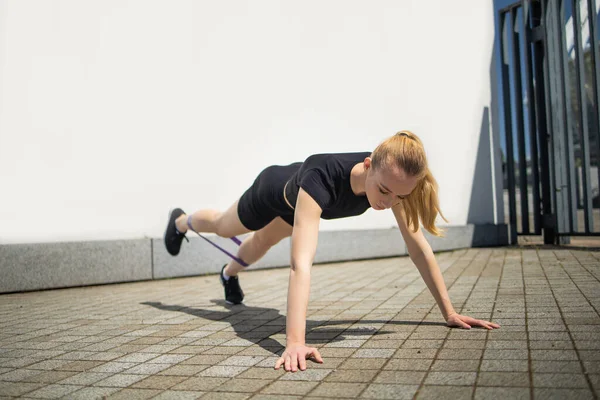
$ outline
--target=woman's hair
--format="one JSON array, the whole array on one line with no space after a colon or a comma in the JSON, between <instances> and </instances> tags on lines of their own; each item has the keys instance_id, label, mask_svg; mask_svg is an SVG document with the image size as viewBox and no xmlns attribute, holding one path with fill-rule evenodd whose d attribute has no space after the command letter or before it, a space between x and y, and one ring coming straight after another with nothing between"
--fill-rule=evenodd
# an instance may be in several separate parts
<instances>
[{"instance_id":1,"label":"woman's hair","mask_svg":"<svg viewBox=\"0 0 600 400\"><path fill-rule=\"evenodd\" d=\"M404 130L399 132L382 142L372 153L372 165L374 169L386 168L395 166L401 169L411 176L418 178L418 182L414 190L403 200L403 204L407 220L407 225L416 231L420 221L428 232L436 236L443 236L443 231L434 225L438 214L447 222L439 208L438 185L428 167L425 151L421 140L412 132Z\"/></svg>"}]
</instances>

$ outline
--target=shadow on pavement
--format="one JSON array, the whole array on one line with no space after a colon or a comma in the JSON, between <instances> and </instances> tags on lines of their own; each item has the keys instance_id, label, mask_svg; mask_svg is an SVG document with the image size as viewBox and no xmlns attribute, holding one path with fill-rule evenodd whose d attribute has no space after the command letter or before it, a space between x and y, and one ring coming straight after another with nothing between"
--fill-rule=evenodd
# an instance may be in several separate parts
<instances>
[{"instance_id":1,"label":"shadow on pavement","mask_svg":"<svg viewBox=\"0 0 600 400\"><path fill-rule=\"evenodd\" d=\"M223 307L228 311L213 310L196 307L189 307L178 305L169 305L158 302L142 302L141 304L148 305L161 310L180 312L213 321L229 322L239 338L249 341L276 355L280 355L284 348L281 343L269 337L285 331L285 317L277 309L247 306L243 304L237 305L231 305L222 300L210 300L213 304ZM351 329L345 328L324 328L332 325L363 324L415 325L422 325L447 326L441 322L417 321L360 320L343 320L323 321L307 320L306 327L307 332L306 337L307 345L337 342L358 336L371 336L392 333L391 331L383 331L368 327Z\"/></svg>"}]
</instances>

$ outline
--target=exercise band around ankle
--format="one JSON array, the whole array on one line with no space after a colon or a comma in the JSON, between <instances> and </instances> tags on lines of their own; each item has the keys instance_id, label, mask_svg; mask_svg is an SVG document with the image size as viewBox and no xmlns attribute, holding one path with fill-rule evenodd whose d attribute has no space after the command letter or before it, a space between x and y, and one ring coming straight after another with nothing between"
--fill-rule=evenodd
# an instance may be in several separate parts
<instances>
[{"instance_id":1,"label":"exercise band around ankle","mask_svg":"<svg viewBox=\"0 0 600 400\"><path fill-rule=\"evenodd\" d=\"M232 254L209 239L194 230L191 223L192 215L188 215L187 221L187 225L190 230L194 232L203 239L230 257L239 264L244 267L248 267L246 266L250 265L240 258ZM240 247L242 243L237 237L234 236L229 238Z\"/></svg>"}]
</instances>

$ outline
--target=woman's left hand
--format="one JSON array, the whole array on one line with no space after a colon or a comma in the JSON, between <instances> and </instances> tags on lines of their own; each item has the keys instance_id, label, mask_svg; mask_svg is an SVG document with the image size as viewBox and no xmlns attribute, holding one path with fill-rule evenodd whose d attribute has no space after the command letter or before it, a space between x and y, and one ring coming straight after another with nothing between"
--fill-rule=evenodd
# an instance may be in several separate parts
<instances>
[{"instance_id":1,"label":"woman's left hand","mask_svg":"<svg viewBox=\"0 0 600 400\"><path fill-rule=\"evenodd\" d=\"M475 319L471 317L455 313L448 316L447 325L451 327L458 327L466 329L469 329L473 326L480 326L490 330L500 328L500 325L487 321Z\"/></svg>"}]
</instances>

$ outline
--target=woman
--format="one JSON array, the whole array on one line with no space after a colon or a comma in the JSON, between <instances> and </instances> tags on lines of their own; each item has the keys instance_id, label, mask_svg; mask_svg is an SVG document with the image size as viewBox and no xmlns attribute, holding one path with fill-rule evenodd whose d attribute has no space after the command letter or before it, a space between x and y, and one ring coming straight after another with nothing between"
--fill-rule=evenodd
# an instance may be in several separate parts
<instances>
[{"instance_id":1,"label":"woman","mask_svg":"<svg viewBox=\"0 0 600 400\"><path fill-rule=\"evenodd\" d=\"M203 210L187 215L179 208L171 212L165 235L165 244L170 254L177 255L187 230L215 233L223 237L232 237L249 232L255 232L244 240L234 260L222 268L220 279L225 289L226 301L235 304L241 303L244 297L237 275L245 267L257 261L276 243L291 235L291 252L286 329L286 349L275 365L276 370L283 364L286 371L305 370L308 357L322 363L319 350L305 346L305 330L310 284L310 269L316 252L320 218L331 219L360 215L370 207L376 210L392 209L410 255L436 301L448 325L464 328L479 326L489 329L500 328L497 324L460 315L452 307L443 278L431 249L420 228L420 224L433 235L442 236L435 224L436 217L440 214L436 182L428 168L426 156L421 140L410 131L401 131L381 143L373 152L322 154L310 156L304 162L283 166L270 166L260 173L251 187L227 211Z\"/></svg>"}]
</instances>

